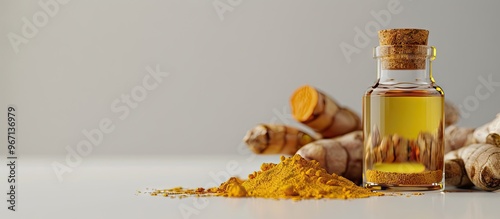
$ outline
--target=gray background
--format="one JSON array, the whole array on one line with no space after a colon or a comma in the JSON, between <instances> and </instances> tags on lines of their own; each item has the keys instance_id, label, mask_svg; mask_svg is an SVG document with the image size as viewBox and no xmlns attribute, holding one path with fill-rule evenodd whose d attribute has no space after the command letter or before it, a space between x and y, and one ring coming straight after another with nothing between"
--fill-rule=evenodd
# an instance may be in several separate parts
<instances>
[{"instance_id":1,"label":"gray background","mask_svg":"<svg viewBox=\"0 0 500 219\"><path fill-rule=\"evenodd\" d=\"M261 122L280 122L294 124L289 116L288 99L293 90L304 84L310 84L326 92L344 105L361 113L361 95L376 80L375 62L371 57L372 49L377 43L376 37L369 37L369 43L351 56L351 62L347 61L339 46L343 42L354 45L356 27L364 31L366 25L376 22L382 28L416 27L430 30L430 44L438 47L438 56L434 66L435 78L445 91L447 99L459 105L468 105L468 116L460 121L461 125L475 127L492 119L499 111L500 87L480 91L490 93L487 98L477 99L476 89L481 86L480 78L492 77L493 81L500 82L498 67L500 28L499 1L398 1L400 13L392 14L387 25L380 25L370 12L388 11L388 1L307 1L291 0L269 1L232 1L233 7L225 0L219 1L231 7L231 11L224 12L222 21L213 6L214 1L189 0L151 1L71 1L66 4L59 4L59 9L27 44L20 45L17 55L9 40L8 33L21 34L24 16L31 21L34 14L43 10L36 1L22 1L2 0L0 4L0 69L1 115L5 115L7 104L15 104L18 108L19 130L19 154L51 154L63 156L68 153L66 147L74 148L80 142L86 139L82 131L97 128L102 118L110 118L115 128L113 132L103 135L103 142L93 147L92 155L229 154L244 153L237 149L246 131ZM112 102L141 84L148 66L157 67L169 74L157 88L148 92L146 98L123 120L111 108ZM5 143L5 135L0 133L1 141Z\"/></svg>"}]
</instances>

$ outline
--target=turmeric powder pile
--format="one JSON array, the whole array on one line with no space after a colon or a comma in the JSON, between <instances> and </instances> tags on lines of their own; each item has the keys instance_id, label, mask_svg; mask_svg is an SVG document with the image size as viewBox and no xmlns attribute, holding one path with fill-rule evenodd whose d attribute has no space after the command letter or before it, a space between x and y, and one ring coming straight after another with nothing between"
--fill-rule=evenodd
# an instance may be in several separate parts
<instances>
[{"instance_id":1,"label":"turmeric powder pile","mask_svg":"<svg viewBox=\"0 0 500 219\"><path fill-rule=\"evenodd\" d=\"M292 157L286 158L282 156L280 164L266 163L262 163L261 170L250 174L248 179L244 180L234 177L223 183L218 187L206 189L202 188L194 189L183 189L177 188L174 190L155 190L150 194L155 196L159 195L168 196L169 194L180 195L196 195L200 196L209 195L231 197L254 197L280 199L291 199L295 200L308 199L319 199L323 198L336 199L346 199L363 198L373 196L380 196L384 194L377 193L365 188L360 187L343 177L333 174L328 174L325 169L321 168L319 163L315 160L307 161L299 155L295 155Z\"/></svg>"}]
</instances>

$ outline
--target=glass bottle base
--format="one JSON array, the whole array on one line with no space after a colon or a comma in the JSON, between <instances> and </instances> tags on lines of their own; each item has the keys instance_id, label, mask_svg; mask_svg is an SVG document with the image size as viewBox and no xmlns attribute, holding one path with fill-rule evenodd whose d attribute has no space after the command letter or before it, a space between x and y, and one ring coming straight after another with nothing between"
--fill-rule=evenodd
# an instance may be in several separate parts
<instances>
[{"instance_id":1,"label":"glass bottle base","mask_svg":"<svg viewBox=\"0 0 500 219\"><path fill-rule=\"evenodd\" d=\"M389 191L443 191L444 189L444 184L442 183L436 183L421 185L411 185L391 184L371 183L367 182L369 183L364 183L364 187L370 189L374 190Z\"/></svg>"}]
</instances>

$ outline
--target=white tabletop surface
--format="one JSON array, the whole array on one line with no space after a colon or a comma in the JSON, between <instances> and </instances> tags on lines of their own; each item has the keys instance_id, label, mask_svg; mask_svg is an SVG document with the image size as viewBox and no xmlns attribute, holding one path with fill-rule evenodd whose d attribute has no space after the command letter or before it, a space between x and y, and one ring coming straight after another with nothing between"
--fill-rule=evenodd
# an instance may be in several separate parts
<instances>
[{"instance_id":1,"label":"white tabletop surface","mask_svg":"<svg viewBox=\"0 0 500 219\"><path fill-rule=\"evenodd\" d=\"M279 156L261 156L255 157L238 155L232 156L167 156L145 157L101 157L92 155L83 159L82 164L74 168L72 172L64 175L62 183L58 181L51 165L54 161L64 162L64 157L20 157L18 161L18 184L16 212L8 211L5 203L0 211L0 219L31 218L211 218L327 218L439 218L462 219L469 218L500 218L498 212L500 200L500 192L465 191L429 192L419 196L389 196L350 200L308 200L304 201L272 200L253 198L224 198L220 197L198 198L191 197L185 198L154 197L137 193L148 188L162 189L179 186L188 187L203 187L216 183L222 179L214 179L211 175L231 172L245 178L248 173L258 170L262 162L279 162ZM7 191L7 167L2 165L0 176L1 192Z\"/></svg>"}]
</instances>

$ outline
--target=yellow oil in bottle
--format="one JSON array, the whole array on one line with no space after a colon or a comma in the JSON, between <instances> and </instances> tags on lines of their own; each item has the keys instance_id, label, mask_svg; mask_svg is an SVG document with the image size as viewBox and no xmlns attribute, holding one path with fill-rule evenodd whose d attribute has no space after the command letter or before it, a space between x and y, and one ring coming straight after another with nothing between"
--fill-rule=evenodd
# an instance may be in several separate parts
<instances>
[{"instance_id":1,"label":"yellow oil in bottle","mask_svg":"<svg viewBox=\"0 0 500 219\"><path fill-rule=\"evenodd\" d=\"M365 148L365 181L368 187L389 186L415 186L426 187L441 186L443 171L444 141L443 137L444 105L444 98L441 91L434 89L428 90L415 90L403 93L396 91L381 92L375 93L370 91L364 98L364 124Z\"/></svg>"},{"instance_id":2,"label":"yellow oil in bottle","mask_svg":"<svg viewBox=\"0 0 500 219\"><path fill-rule=\"evenodd\" d=\"M443 98L438 96L420 97L412 97L404 96L400 97L396 96L392 97L382 96L369 96L366 98L368 114L366 118L369 125L368 127L372 127L372 124L377 126L382 136L389 134L398 134L402 137L413 139L417 138L418 134L421 132L435 133L440 128L440 124L443 118Z\"/></svg>"}]
</instances>

